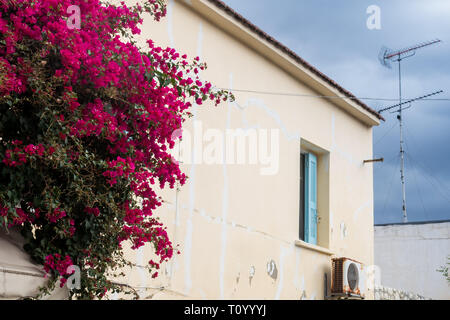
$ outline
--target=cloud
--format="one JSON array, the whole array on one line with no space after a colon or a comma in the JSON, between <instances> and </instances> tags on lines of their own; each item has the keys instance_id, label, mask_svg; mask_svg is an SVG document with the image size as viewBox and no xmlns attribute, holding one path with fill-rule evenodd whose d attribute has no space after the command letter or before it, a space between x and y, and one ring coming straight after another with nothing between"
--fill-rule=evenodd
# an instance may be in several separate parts
<instances>
[{"instance_id":1,"label":"cloud","mask_svg":"<svg viewBox=\"0 0 450 320\"><path fill-rule=\"evenodd\" d=\"M416 55L402 62L403 98L413 98L442 89L445 93L434 98L450 98L450 64L448 58L450 54L450 0L398 0L394 1L380 0L344 0L340 1L326 0L284 0L275 2L271 0L224 0L231 6L265 31L289 47L317 68L359 97L398 98L398 71L395 61L392 69L386 69L378 62L378 54L382 46L398 49L436 38L443 40L440 44L417 51ZM432 191L436 188L432 182L436 179L450 185L450 146L448 142L450 135L450 101L420 101L404 112L405 127L405 137L411 162L421 163L427 170L417 168L406 171L407 185L407 197L410 201L411 220L450 219L449 204L447 190ZM394 180L392 197L394 202L388 205L385 211L379 211L384 206L383 197L393 174L387 173L396 163L390 162L374 168L375 218L377 223L401 221L401 189L399 177ZM387 121L374 130L374 142L382 138L374 147L374 154L389 159L396 158L399 153L399 133L396 114L385 113ZM370 30L366 28L367 7L374 4L381 8L381 30ZM395 101L374 101L366 100L367 104L375 109L395 104ZM419 203L418 186L422 189L423 201ZM431 214L424 214L424 205Z\"/></svg>"}]
</instances>

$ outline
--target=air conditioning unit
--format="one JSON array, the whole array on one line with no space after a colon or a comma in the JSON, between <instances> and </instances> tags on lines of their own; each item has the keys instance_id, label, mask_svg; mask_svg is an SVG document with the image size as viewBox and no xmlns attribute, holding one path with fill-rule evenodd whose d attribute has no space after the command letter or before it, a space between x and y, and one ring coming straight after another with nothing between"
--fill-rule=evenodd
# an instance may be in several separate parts
<instances>
[{"instance_id":1,"label":"air conditioning unit","mask_svg":"<svg viewBox=\"0 0 450 320\"><path fill-rule=\"evenodd\" d=\"M338 297L349 297L364 298L365 295L364 290L364 283L363 285L364 277L363 271L364 267L363 264L352 259L341 257L343 258L336 258L332 259L332 271L331 292L331 296Z\"/></svg>"}]
</instances>

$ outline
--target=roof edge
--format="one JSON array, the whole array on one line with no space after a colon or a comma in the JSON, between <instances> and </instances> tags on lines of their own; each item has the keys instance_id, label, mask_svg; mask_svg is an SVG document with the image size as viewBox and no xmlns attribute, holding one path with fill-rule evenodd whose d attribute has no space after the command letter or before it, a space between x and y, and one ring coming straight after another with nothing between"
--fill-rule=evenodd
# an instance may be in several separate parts
<instances>
[{"instance_id":1,"label":"roof edge","mask_svg":"<svg viewBox=\"0 0 450 320\"><path fill-rule=\"evenodd\" d=\"M446 220L442 220L428 221L420 221L401 223L402 222L396 223L377 224L373 225L376 227L383 226L392 226L411 225L420 225L433 224L450 223L450 219Z\"/></svg>"},{"instance_id":2,"label":"roof edge","mask_svg":"<svg viewBox=\"0 0 450 320\"><path fill-rule=\"evenodd\" d=\"M379 113L365 104L349 91L344 88L313 66L290 49L274 38L266 33L247 19L238 13L233 9L220 0L196 0L198 1L212 5L240 24L243 27L261 39L267 42L291 58L300 65L311 72L337 91L345 96L373 116L382 121L385 121L384 117ZM193 6L189 1L182 1Z\"/></svg>"}]
</instances>

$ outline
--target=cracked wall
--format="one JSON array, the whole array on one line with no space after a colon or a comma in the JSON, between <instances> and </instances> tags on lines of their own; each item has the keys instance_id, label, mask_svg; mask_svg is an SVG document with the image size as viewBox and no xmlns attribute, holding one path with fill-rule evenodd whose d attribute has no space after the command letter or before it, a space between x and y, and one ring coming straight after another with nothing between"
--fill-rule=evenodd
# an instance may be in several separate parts
<instances>
[{"instance_id":1,"label":"cracked wall","mask_svg":"<svg viewBox=\"0 0 450 320\"><path fill-rule=\"evenodd\" d=\"M239 31L226 32L191 8L188 2L168 0L168 16L157 24L149 18L144 21L139 43L144 47L146 39L151 38L158 44L172 46L191 57L200 56L210 67L200 76L213 82L217 87L235 89L236 102L222 104L217 108L210 104L193 108L193 117L184 126L191 131L194 121L201 121L205 129L256 129L279 130L279 171L272 175L262 175L259 165L196 164L195 152L191 165L183 164L182 169L189 177L188 183L179 190L159 190L165 202L156 213L166 225L171 241L180 248L181 253L162 266L161 276L153 280L142 268L152 257L152 248L146 246L137 251L127 250L127 255L137 266L126 270L126 276L116 281L132 288L142 299L324 299L324 273L330 278L331 256L344 256L358 260L367 265L373 264L373 220L372 167L361 162L372 157L372 129L327 100L302 97L268 95L237 91L241 89L277 92L293 92L306 95L318 94L310 88L318 85L310 80L300 81L285 68L257 52L266 50L263 43L256 42L257 48L251 48L248 43L243 43ZM318 242L324 251L298 246L299 178L299 157L302 140L328 153L319 163L319 184L326 184L327 192L318 193L320 214ZM122 298L112 294L113 299Z\"/></svg>"},{"instance_id":2,"label":"cracked wall","mask_svg":"<svg viewBox=\"0 0 450 320\"><path fill-rule=\"evenodd\" d=\"M164 265L160 278L151 279L137 270L130 270L125 282L142 291L142 297L157 299L181 298L208 299L324 299L324 272L330 278L331 254L353 258L367 265L373 264L373 214L372 167L361 162L372 157L372 129L328 101L320 99L267 95L235 91L236 102L222 104L216 108L210 104L193 108L193 119L186 122L185 128L193 132L193 121L201 121L205 130L209 128L222 130L259 128L280 130L279 148L280 160L278 174L264 176L260 174L260 167L254 165L196 164L194 152L191 164L181 166L189 177L188 183L178 191L164 190L159 192L167 202L156 212L167 226L172 242L179 245L182 253ZM210 80L218 87L223 88L308 94L317 94L308 83L301 82L231 34L225 32L198 14L182 1L169 0L168 16L158 23L145 19L141 39L151 37L157 44L173 46L190 57L199 56L208 63L208 69L201 74L201 78ZM298 239L299 183L299 159L301 139L319 147L329 154L320 168L327 171L328 195L320 213L323 218L319 223L319 244L332 253L328 254L294 245ZM138 253L130 251L128 256L141 264L151 258L150 249L146 248Z\"/></svg>"}]
</instances>

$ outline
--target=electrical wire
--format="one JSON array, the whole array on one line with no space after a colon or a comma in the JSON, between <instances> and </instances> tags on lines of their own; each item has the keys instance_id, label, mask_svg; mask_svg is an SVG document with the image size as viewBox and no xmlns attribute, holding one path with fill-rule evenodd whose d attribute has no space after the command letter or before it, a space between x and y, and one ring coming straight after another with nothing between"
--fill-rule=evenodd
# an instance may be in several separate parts
<instances>
[{"instance_id":1,"label":"electrical wire","mask_svg":"<svg viewBox=\"0 0 450 320\"><path fill-rule=\"evenodd\" d=\"M412 154L410 151L407 155L410 161L414 163L415 167L420 166L420 167L424 173L424 176L433 188L434 189L438 190L438 191L450 204L450 198L446 193L441 190L444 189L450 194L448 187L444 184L436 177L430 172L418 161L412 158ZM407 146L408 150L412 150L410 148L405 139L405 145ZM409 133L408 129L406 131Z\"/></svg>"},{"instance_id":2,"label":"electrical wire","mask_svg":"<svg viewBox=\"0 0 450 320\"><path fill-rule=\"evenodd\" d=\"M443 193L441 189L443 189L435 182L439 182L438 181L434 176L430 174L425 171L424 167L421 166L420 163L414 160L413 160L411 156L408 157L410 157L410 161L413 161L416 165L420 166L425 173L427 173L428 174L424 174L430 184L433 188L434 189L438 190L441 195L450 203L450 197L444 193ZM431 178L435 179L435 181L434 182Z\"/></svg>"},{"instance_id":3,"label":"electrical wire","mask_svg":"<svg viewBox=\"0 0 450 320\"><path fill-rule=\"evenodd\" d=\"M426 221L428 221L430 220L430 216L424 204L424 203L421 190L418 181L416 172L417 168L414 167L414 170L412 170L413 174L414 182L415 180L416 188L418 193L419 199L421 203L425 217L426 217ZM407 145L408 152L405 153L406 157L407 158L409 163L411 163L409 153L409 148Z\"/></svg>"},{"instance_id":4,"label":"electrical wire","mask_svg":"<svg viewBox=\"0 0 450 320\"><path fill-rule=\"evenodd\" d=\"M450 197L441 189L443 189L450 194L450 191L447 186L431 173L431 169L427 169L424 167L426 166L421 164L418 160L412 159L412 154L411 150L405 138L405 144L409 151L408 154L406 154L410 162L412 162L416 165L413 166L416 168L419 166L422 170L424 174L423 175L430 184L431 185L433 189L437 189L438 191L442 196L446 200L450 202ZM415 139L410 131L409 131L407 126L404 126L405 130L408 135L410 139L414 140L413 143L417 144Z\"/></svg>"},{"instance_id":5,"label":"electrical wire","mask_svg":"<svg viewBox=\"0 0 450 320\"><path fill-rule=\"evenodd\" d=\"M271 95L281 96L300 97L307 98L330 99L357 100L384 101L398 101L398 98L385 98L363 97L336 96L316 95L308 94L286 93L253 90L239 89L219 88L222 90L226 90L232 92L237 92L258 94ZM428 217L428 213L424 205L423 199L417 181L417 177L414 171L414 176L418 190L419 195L425 215ZM386 206L389 199L390 191L392 187L395 175L395 170L388 189L388 191L383 208L383 212L386 208ZM397 126L397 123L393 123L395 124L380 138L372 145L374 146L376 145L381 141ZM420 101L450 101L450 98L425 98ZM443 186L448 191L447 187L438 179L428 172L421 166L428 175L434 179L437 184ZM417 165L421 165L419 163L412 159L411 155L407 154L409 161L416 163ZM442 194L450 203L450 199L446 195L442 193ZM429 180L430 183L434 185L433 181ZM238 105L239 108L244 109L242 106ZM398 164L396 168L397 170L399 165ZM409 100L406 97L405 100ZM439 191L441 191L438 186Z\"/></svg>"},{"instance_id":6,"label":"electrical wire","mask_svg":"<svg viewBox=\"0 0 450 320\"><path fill-rule=\"evenodd\" d=\"M397 160L397 164L394 168L394 171L392 175L390 183L388 189L386 189L387 191L385 198L385 200L382 212L385 212L386 207L389 199L389 195L391 195L391 191L396 174L395 174L399 168L400 165L398 161ZM400 158L400 153L395 156L396 157L391 158L391 160L394 158ZM388 163L388 161L385 162Z\"/></svg>"},{"instance_id":7,"label":"electrical wire","mask_svg":"<svg viewBox=\"0 0 450 320\"><path fill-rule=\"evenodd\" d=\"M384 101L398 101L398 98L384 98L364 97L360 97L338 96L314 95L310 94L285 93L277 92L263 91L253 90L241 89L219 88L220 90L224 90L232 92L252 93L257 94L273 95L280 96L302 97L309 98L332 99L356 100L363 100ZM450 98L428 98L427 99L423 99L420 101L450 101ZM410 99L405 99L406 100L412 100Z\"/></svg>"},{"instance_id":8,"label":"electrical wire","mask_svg":"<svg viewBox=\"0 0 450 320\"><path fill-rule=\"evenodd\" d=\"M431 173L432 170L429 167L422 163L418 162L416 163L421 166L424 172L426 173L436 181L438 185L440 185L444 190L450 194L450 190L447 185L440 180ZM412 138L413 142L415 145L419 145L416 142L416 141L411 132L409 131L407 126L404 126L404 129L405 128L409 138ZM407 147L411 150L409 147L409 146Z\"/></svg>"},{"instance_id":9,"label":"electrical wire","mask_svg":"<svg viewBox=\"0 0 450 320\"><path fill-rule=\"evenodd\" d=\"M385 131L387 132L372 145L375 146L381 141L396 127L397 127L398 122L394 122L394 125L387 131Z\"/></svg>"}]
</instances>

